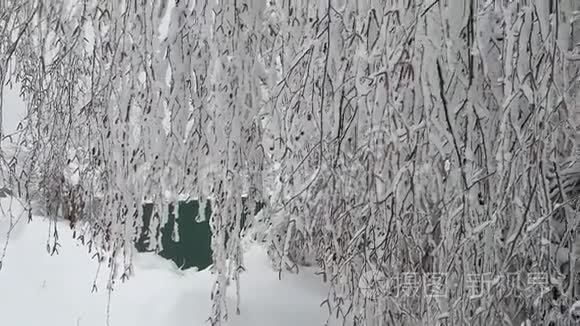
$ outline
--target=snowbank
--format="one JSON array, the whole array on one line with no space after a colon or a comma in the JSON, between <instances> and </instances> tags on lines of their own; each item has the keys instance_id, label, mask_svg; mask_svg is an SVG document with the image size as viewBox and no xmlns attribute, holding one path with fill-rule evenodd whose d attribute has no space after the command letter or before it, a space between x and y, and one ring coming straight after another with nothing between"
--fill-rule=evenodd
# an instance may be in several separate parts
<instances>
[{"instance_id":1,"label":"snowbank","mask_svg":"<svg viewBox=\"0 0 580 326\"><path fill-rule=\"evenodd\" d=\"M36 217L32 223L18 225L17 237L12 235L3 268L0 272L0 313L2 325L11 326L46 325L106 326L107 312L106 270L97 278L98 292L90 293L97 267L85 248L72 239L69 228L64 224L58 224L61 245L60 254L51 257L45 249L49 223L44 218ZM180 271L171 263L153 254L148 253L135 256L135 276L125 283L119 283L111 295L110 318L111 325L167 326L204 325L210 311L210 291L214 276L208 271ZM242 274L242 292L241 315L235 315L235 295L232 288L231 298L230 325L236 326L307 325L323 325L326 319L326 312L319 306L325 295L325 288L311 270L303 269L299 275L284 275L280 282L270 267L264 249L256 245L250 245L245 256L247 271ZM0 220L0 228L4 233L6 218ZM4 199L2 204L7 204L9 199Z\"/></svg>"}]
</instances>

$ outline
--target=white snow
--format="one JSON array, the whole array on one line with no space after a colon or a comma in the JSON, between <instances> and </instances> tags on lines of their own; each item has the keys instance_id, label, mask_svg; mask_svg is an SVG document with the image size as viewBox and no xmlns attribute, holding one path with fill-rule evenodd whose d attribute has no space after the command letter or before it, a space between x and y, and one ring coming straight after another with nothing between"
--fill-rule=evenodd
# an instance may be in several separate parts
<instances>
[{"instance_id":1,"label":"white snow","mask_svg":"<svg viewBox=\"0 0 580 326\"><path fill-rule=\"evenodd\" d=\"M90 259L87 249L72 239L70 229L64 224L58 224L61 247L59 255L51 256L46 251L48 228L47 220L38 216L29 224L25 216L19 223L9 242L7 254L0 272L0 319L3 326L47 325L102 326L107 324L106 268L98 278L98 292L90 293L97 268L97 262ZM168 326L187 325L204 325L210 311L210 291L214 276L208 271L180 271L170 262L153 254L138 254L135 258L135 275L125 283L118 283L111 295L110 316L110 325ZM241 315L235 315L235 290L230 289L230 325L244 326L279 325L323 325L326 319L326 312L319 306L325 295L325 287L310 270L304 269L298 275L284 274L280 282L268 263L265 251L262 247L254 244L249 246L245 259L247 271L242 273L241 294ZM0 243L4 243L9 218L0 217ZM15 217L20 215L22 208L13 200L12 209ZM10 202L9 197L0 202L5 209Z\"/></svg>"},{"instance_id":2,"label":"white snow","mask_svg":"<svg viewBox=\"0 0 580 326\"><path fill-rule=\"evenodd\" d=\"M154 254L138 254L134 257L135 275L125 283L117 283L109 301L109 294L106 289L107 281L107 270L104 265L97 276L98 263L92 259L86 248L72 238L72 232L65 223L58 223L59 239L59 254L52 256L45 250L49 231L48 219L37 216L28 224L28 217L17 198L0 198L0 326L29 326L33 325L56 326L107 326L107 311L110 310L109 321L111 326L157 326L205 325L211 310L210 291L216 276L207 271L179 271L173 263ZM326 288L311 269L303 268L298 275L285 273L280 281L276 272L271 268L264 248L256 244L250 244L244 257L246 270L241 276L241 315L235 315L235 287L228 294L230 306L230 320L228 325L234 326L309 325L324 325L328 312L319 306L326 296ZM6 135L15 133L19 122L27 115L24 102L18 94L18 85L12 88L4 86L3 107L3 130ZM3 142L2 148L9 157L16 155L18 146L14 145L16 138ZM97 280L98 292L91 293L95 276ZM169 22L167 14L162 24L167 30ZM330 326L339 323L331 322Z\"/></svg>"},{"instance_id":3,"label":"white snow","mask_svg":"<svg viewBox=\"0 0 580 326\"><path fill-rule=\"evenodd\" d=\"M0 86L3 87L3 95L1 100L3 101L2 113L3 121L3 129L4 135L11 135L17 131L18 123L25 117L26 113L26 107L23 99L19 95L19 85L15 83L12 87L8 86Z\"/></svg>"}]
</instances>

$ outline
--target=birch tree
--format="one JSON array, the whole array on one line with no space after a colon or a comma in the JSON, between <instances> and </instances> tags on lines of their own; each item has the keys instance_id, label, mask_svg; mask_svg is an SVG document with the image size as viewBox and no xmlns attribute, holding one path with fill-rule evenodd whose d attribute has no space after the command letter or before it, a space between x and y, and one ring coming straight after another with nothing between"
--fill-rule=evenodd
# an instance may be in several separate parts
<instances>
[{"instance_id":1,"label":"birch tree","mask_svg":"<svg viewBox=\"0 0 580 326\"><path fill-rule=\"evenodd\" d=\"M110 272L108 288L131 275L134 244L142 229L142 202L153 201L157 211L150 227L151 246L160 250L159 228L166 222L170 205L183 198L212 199L212 246L216 278L210 324L221 325L230 313L224 297L231 279L235 281L238 300L240 276L243 266L242 238L248 234L267 243L276 273L297 272L305 265L314 265L328 286L328 297L322 304L332 317L354 325L536 324L553 319L566 324L570 318L560 311L577 299L575 198L562 189L556 202L552 189L566 174L561 171L577 157L580 50L580 4L573 0L436 1L387 0L169 1L5 1L0 4L0 81L18 80L28 104L24 143L33 159L26 162L21 194L31 201L42 199L48 216L76 215L75 234ZM53 223L46 248L52 253L58 252L58 232ZM242 195L247 195L250 203L264 202L266 207L258 214L242 205ZM427 295L427 289L442 282L442 295ZM248 225L242 226L241 215L246 208L250 214Z\"/></svg>"}]
</instances>

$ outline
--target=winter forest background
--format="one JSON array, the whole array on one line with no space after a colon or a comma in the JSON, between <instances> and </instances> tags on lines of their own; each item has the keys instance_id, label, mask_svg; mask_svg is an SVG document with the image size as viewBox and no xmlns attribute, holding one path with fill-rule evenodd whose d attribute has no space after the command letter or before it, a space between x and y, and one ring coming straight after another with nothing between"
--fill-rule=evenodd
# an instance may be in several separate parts
<instances>
[{"instance_id":1,"label":"winter forest background","mask_svg":"<svg viewBox=\"0 0 580 326\"><path fill-rule=\"evenodd\" d=\"M305 266L316 267L329 292L322 304L330 315L350 325L565 325L580 320L578 263L580 243L576 204L580 191L580 25L580 0L255 0L153 0L118 1L98 0L1 0L0 5L0 82L17 86L26 104L26 116L15 132L2 131L2 187L23 201L30 217L37 211L55 220L65 217L73 221L74 236L94 252L108 276L109 288L132 275L134 246L142 227L143 202L153 202L157 214L150 226L150 246L160 250L159 233L171 203L190 198L212 201L211 228L215 279L209 323L220 326L230 314L225 295L229 287L245 300L239 284L244 262L242 242L250 239L266 245L275 273L295 273ZM405 293L440 283L446 284L442 295ZM60 241L55 221L47 240L47 251L56 252ZM1 107L4 117L11 107ZM265 207L255 214L258 202Z\"/></svg>"}]
</instances>

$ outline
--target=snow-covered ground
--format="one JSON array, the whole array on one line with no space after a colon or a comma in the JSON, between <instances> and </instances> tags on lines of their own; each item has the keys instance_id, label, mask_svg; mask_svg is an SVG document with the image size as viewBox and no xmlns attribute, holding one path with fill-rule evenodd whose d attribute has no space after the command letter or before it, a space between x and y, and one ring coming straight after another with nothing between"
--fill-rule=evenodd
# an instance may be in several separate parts
<instances>
[{"instance_id":1,"label":"snow-covered ground","mask_svg":"<svg viewBox=\"0 0 580 326\"><path fill-rule=\"evenodd\" d=\"M107 312L106 270L98 279L99 292L91 293L97 265L85 248L72 239L70 229L64 224L58 225L61 246L59 255L51 256L46 251L48 224L44 218L36 216L30 224L25 215L12 231L0 276L0 326L30 326L35 325L58 326L106 326ZM210 312L210 290L214 276L208 272L180 271L167 261L153 254L138 254L135 258L135 276L126 282L117 284L111 296L110 323L114 326L152 326L203 325ZM244 326L299 325L323 325L326 319L326 312L319 306L325 295L325 288L311 270L302 270L299 275L284 274L281 281L269 265L264 248L251 244L245 256L247 271L242 274L241 293L241 315L236 316L234 312L235 292L230 294L232 304L230 325ZM0 203L5 212L0 217L0 242L3 248L9 227L8 208L12 205L12 216L19 218L21 209L20 204L6 197Z\"/></svg>"}]
</instances>

